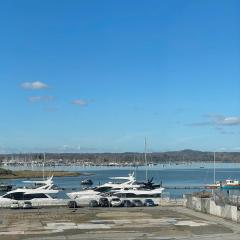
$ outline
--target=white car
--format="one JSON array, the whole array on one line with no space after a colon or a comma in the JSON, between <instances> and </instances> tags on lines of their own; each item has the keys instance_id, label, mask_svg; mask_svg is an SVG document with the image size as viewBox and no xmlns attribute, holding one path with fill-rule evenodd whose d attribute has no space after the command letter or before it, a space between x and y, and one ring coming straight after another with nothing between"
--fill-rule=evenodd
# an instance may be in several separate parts
<instances>
[{"instance_id":1,"label":"white car","mask_svg":"<svg viewBox=\"0 0 240 240\"><path fill-rule=\"evenodd\" d=\"M117 207L121 206L122 202L119 198L112 198L110 201L111 206L113 207Z\"/></svg>"},{"instance_id":2,"label":"white car","mask_svg":"<svg viewBox=\"0 0 240 240\"><path fill-rule=\"evenodd\" d=\"M25 209L29 209L33 208L32 203L29 201L24 201L22 208Z\"/></svg>"},{"instance_id":3,"label":"white car","mask_svg":"<svg viewBox=\"0 0 240 240\"><path fill-rule=\"evenodd\" d=\"M10 206L11 209L19 209L20 207L18 201L15 201L11 203Z\"/></svg>"}]
</instances>

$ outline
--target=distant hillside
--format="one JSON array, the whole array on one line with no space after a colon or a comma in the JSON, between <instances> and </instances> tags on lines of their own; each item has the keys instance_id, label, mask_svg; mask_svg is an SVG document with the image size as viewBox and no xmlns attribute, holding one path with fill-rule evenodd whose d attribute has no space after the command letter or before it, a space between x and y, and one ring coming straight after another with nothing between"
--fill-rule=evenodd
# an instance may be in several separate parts
<instances>
[{"instance_id":1,"label":"distant hillside","mask_svg":"<svg viewBox=\"0 0 240 240\"><path fill-rule=\"evenodd\" d=\"M116 163L139 163L144 164L144 154L136 152L127 152L123 153L59 153L46 153L46 162L70 163L79 162L91 162L97 164L107 163L106 164L113 162ZM148 162L157 163L180 162L185 162L208 161L213 161L213 152L207 152L191 150L185 150L179 151L159 152L147 153ZM7 161L14 161L18 162L25 161L23 162L42 161L43 159L43 153L35 153L33 154L0 154L0 162ZM216 152L216 162L240 162L240 152Z\"/></svg>"}]
</instances>

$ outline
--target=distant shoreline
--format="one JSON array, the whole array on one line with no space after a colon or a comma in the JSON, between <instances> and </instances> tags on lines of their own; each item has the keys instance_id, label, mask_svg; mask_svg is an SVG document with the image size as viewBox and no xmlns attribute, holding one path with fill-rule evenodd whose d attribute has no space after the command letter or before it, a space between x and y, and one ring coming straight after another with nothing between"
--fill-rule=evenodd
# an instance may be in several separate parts
<instances>
[{"instance_id":1,"label":"distant shoreline","mask_svg":"<svg viewBox=\"0 0 240 240\"><path fill-rule=\"evenodd\" d=\"M43 153L30 153L0 154L0 165L5 166L22 166L26 165L33 166L42 166L44 160L45 167L54 167L63 165L70 166L107 166L111 165L128 166L141 166L146 164L144 153L140 152L124 152L120 153L45 153L45 161ZM184 163L207 162L213 162L214 156L214 152L206 151L200 151L188 149L178 151L156 152L147 152L147 163L152 164ZM215 162L229 163L231 162L236 163L240 163L240 152L232 152L216 151L215 154L216 157Z\"/></svg>"}]
</instances>

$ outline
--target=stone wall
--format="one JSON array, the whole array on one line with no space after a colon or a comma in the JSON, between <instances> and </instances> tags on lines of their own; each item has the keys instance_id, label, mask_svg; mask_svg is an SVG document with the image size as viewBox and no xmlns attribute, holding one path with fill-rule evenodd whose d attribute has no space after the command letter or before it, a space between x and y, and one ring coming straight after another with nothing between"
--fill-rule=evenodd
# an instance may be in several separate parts
<instances>
[{"instance_id":1,"label":"stone wall","mask_svg":"<svg viewBox=\"0 0 240 240\"><path fill-rule=\"evenodd\" d=\"M191 209L201 212L206 213L220 217L227 219L229 219L236 222L240 222L240 212L238 211L236 206L233 206L226 204L222 206L223 205L217 205L213 199L209 198L201 198L195 197L189 194L185 194L187 195L184 195L185 200L184 202L184 206Z\"/></svg>"}]
</instances>

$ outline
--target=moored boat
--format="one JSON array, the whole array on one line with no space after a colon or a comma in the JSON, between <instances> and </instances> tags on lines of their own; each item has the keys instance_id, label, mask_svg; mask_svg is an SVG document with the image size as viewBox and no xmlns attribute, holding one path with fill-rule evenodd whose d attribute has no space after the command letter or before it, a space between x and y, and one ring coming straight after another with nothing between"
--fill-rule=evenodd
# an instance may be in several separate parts
<instances>
[{"instance_id":1,"label":"moored boat","mask_svg":"<svg viewBox=\"0 0 240 240\"><path fill-rule=\"evenodd\" d=\"M81 185L93 185L93 181L90 179L85 179L81 181Z\"/></svg>"},{"instance_id":2,"label":"moored boat","mask_svg":"<svg viewBox=\"0 0 240 240\"><path fill-rule=\"evenodd\" d=\"M67 193L68 197L75 201L77 206L81 206L88 205L90 201L94 200L98 201L101 197L109 197L110 200L113 197L117 197L124 200L141 198L141 200L148 198L154 199L155 203L158 204L161 197L161 194L164 189L161 185L157 185L153 184L153 178L145 182L137 182L134 176L134 172L127 177L111 177L111 179L116 180L126 180L119 183L108 182L92 189L89 189L76 192Z\"/></svg>"},{"instance_id":3,"label":"moored boat","mask_svg":"<svg viewBox=\"0 0 240 240\"><path fill-rule=\"evenodd\" d=\"M12 190L13 185L9 184L7 184L1 183L0 186L0 192L7 192Z\"/></svg>"},{"instance_id":4,"label":"moored boat","mask_svg":"<svg viewBox=\"0 0 240 240\"><path fill-rule=\"evenodd\" d=\"M53 176L46 180L28 181L23 181L26 183L30 183L34 185L32 186L26 186L22 188L18 188L14 190L8 192L2 196L0 198L0 207L10 207L12 203L16 203L21 207L23 207L25 201L31 202L32 206L35 207L43 206L47 206L66 205L67 201L63 199L56 198L56 194L59 193L59 190L54 189L53 179L52 181Z\"/></svg>"},{"instance_id":5,"label":"moored boat","mask_svg":"<svg viewBox=\"0 0 240 240\"><path fill-rule=\"evenodd\" d=\"M226 181L221 184L221 188L224 189L230 190L231 189L240 189L240 181L238 180L227 179Z\"/></svg>"}]
</instances>

